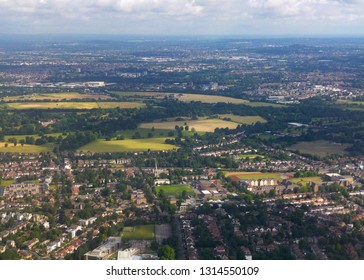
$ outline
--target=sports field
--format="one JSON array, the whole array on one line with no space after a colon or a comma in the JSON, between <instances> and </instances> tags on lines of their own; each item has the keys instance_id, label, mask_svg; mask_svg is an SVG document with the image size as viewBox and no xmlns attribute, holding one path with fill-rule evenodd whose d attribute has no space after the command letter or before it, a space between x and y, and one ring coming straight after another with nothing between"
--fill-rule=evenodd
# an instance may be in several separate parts
<instances>
[{"instance_id":1,"label":"sports field","mask_svg":"<svg viewBox=\"0 0 364 280\"><path fill-rule=\"evenodd\" d=\"M212 132L217 128L224 128L235 129L238 125L238 123L229 121L225 121L220 119L201 119L197 120L191 120L175 121L159 122L147 123L143 123L138 127L143 128L151 128L153 127L157 129L163 129L174 130L176 125L179 126L185 126L185 122L188 127L189 125L189 130L195 129L195 131L208 132Z\"/></svg>"},{"instance_id":2,"label":"sports field","mask_svg":"<svg viewBox=\"0 0 364 280\"><path fill-rule=\"evenodd\" d=\"M318 140L320 141L301 142L290 147L288 148L291 150L297 150L303 153L305 153L315 155L322 157L334 154L342 155L346 153L345 149L351 146L348 144L343 144L328 142L330 141Z\"/></svg>"},{"instance_id":3,"label":"sports field","mask_svg":"<svg viewBox=\"0 0 364 280\"><path fill-rule=\"evenodd\" d=\"M54 146L52 144L48 144L39 146L35 145L29 145L25 144L23 147L21 144L18 143L15 147L13 144L14 143L8 143L0 142L0 153L36 153L47 152L52 151ZM7 146L9 147L5 147L5 144L9 145Z\"/></svg>"},{"instance_id":4,"label":"sports field","mask_svg":"<svg viewBox=\"0 0 364 280\"><path fill-rule=\"evenodd\" d=\"M89 99L98 100L109 100L113 98L111 97L106 95L98 94L83 94L75 92L65 92L61 93L44 93L28 95L15 96L5 97L1 99L5 102L27 101L37 101L50 100L54 101L59 100L85 100Z\"/></svg>"},{"instance_id":5,"label":"sports field","mask_svg":"<svg viewBox=\"0 0 364 280\"><path fill-rule=\"evenodd\" d=\"M318 177L313 177L297 178L293 178L288 181L290 181L295 184L298 184L304 186L308 183L312 182L317 183L323 182L322 181L321 177L317 176Z\"/></svg>"},{"instance_id":6,"label":"sports field","mask_svg":"<svg viewBox=\"0 0 364 280\"><path fill-rule=\"evenodd\" d=\"M168 185L166 186L158 186L155 188L157 193L159 193L160 190L164 190L163 191L167 196L172 195L176 197L180 196L184 190L185 191L186 191L188 195L193 195L196 193L192 190L191 186L185 185Z\"/></svg>"},{"instance_id":7,"label":"sports field","mask_svg":"<svg viewBox=\"0 0 364 280\"><path fill-rule=\"evenodd\" d=\"M121 234L122 239L125 240L154 240L155 238L155 225L139 225L141 226L128 227L124 227L123 231Z\"/></svg>"},{"instance_id":8,"label":"sports field","mask_svg":"<svg viewBox=\"0 0 364 280\"><path fill-rule=\"evenodd\" d=\"M146 139L135 139L117 140L113 140L109 141L98 139L100 140L95 141L84 146L78 149L78 152L82 151L85 152L108 153L123 152L139 152L151 150L153 151L170 150L176 149L179 147L169 144L165 144L164 141L168 138L148 138Z\"/></svg>"},{"instance_id":9,"label":"sports field","mask_svg":"<svg viewBox=\"0 0 364 280\"><path fill-rule=\"evenodd\" d=\"M236 177L240 179L257 179L255 180L262 179L274 179L281 180L282 178L282 177L281 173L271 172L266 173L258 172L224 172L224 175L227 177Z\"/></svg>"},{"instance_id":10,"label":"sports field","mask_svg":"<svg viewBox=\"0 0 364 280\"><path fill-rule=\"evenodd\" d=\"M6 103L6 107L10 109L20 110L37 109L81 109L79 110L95 109L102 108L100 109L117 108L129 109L132 108L139 108L145 106L143 103L137 102L23 102L19 103Z\"/></svg>"},{"instance_id":11,"label":"sports field","mask_svg":"<svg viewBox=\"0 0 364 280\"><path fill-rule=\"evenodd\" d=\"M266 123L266 120L263 118L259 116L241 116L230 114L220 114L222 115L218 115L220 119L229 119L234 122L241 124L245 124L250 125L257 123L257 122Z\"/></svg>"}]
</instances>

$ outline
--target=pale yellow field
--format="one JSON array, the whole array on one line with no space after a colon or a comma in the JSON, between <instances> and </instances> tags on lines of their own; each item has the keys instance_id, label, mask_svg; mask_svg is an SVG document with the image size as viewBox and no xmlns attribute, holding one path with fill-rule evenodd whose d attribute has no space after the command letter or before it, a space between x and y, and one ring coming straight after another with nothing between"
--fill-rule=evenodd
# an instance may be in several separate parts
<instances>
[{"instance_id":1,"label":"pale yellow field","mask_svg":"<svg viewBox=\"0 0 364 280\"><path fill-rule=\"evenodd\" d=\"M111 97L106 95L96 94L82 94L75 92L66 92L62 93L45 93L29 95L15 96L1 98L4 102L19 101L31 101L52 100L71 100L75 99L80 100L88 99L101 100L109 100L113 98Z\"/></svg>"},{"instance_id":2,"label":"pale yellow field","mask_svg":"<svg viewBox=\"0 0 364 280\"><path fill-rule=\"evenodd\" d=\"M195 131L208 132L212 132L217 128L225 128L234 129L236 128L238 124L234 122L221 120L222 119L201 119L199 120L191 120L175 121L159 122L147 123L143 123L138 127L141 128L147 128L151 129L153 127L156 129L163 129L174 130L176 125L181 126L185 126L185 122L189 128L190 132L194 127Z\"/></svg>"},{"instance_id":3,"label":"pale yellow field","mask_svg":"<svg viewBox=\"0 0 364 280\"><path fill-rule=\"evenodd\" d=\"M111 108L121 108L126 109L143 107L144 105L143 103L135 102L37 102L39 103L33 102L25 102L23 103L7 103L6 106L11 109L93 109L100 108L104 109Z\"/></svg>"},{"instance_id":4,"label":"pale yellow field","mask_svg":"<svg viewBox=\"0 0 364 280\"><path fill-rule=\"evenodd\" d=\"M249 125L257 123L257 122L266 123L266 120L263 118L259 116L241 116L230 114L221 114L223 115L218 115L220 119L224 119L227 118L231 119L231 121L241 124L245 124Z\"/></svg>"}]
</instances>

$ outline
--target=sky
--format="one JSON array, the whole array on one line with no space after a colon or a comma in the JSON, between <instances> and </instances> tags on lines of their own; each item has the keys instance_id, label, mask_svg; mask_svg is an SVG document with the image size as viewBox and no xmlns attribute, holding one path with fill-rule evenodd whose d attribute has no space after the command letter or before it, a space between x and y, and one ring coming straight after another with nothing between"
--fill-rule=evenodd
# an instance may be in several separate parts
<instances>
[{"instance_id":1,"label":"sky","mask_svg":"<svg viewBox=\"0 0 364 280\"><path fill-rule=\"evenodd\" d=\"M364 36L364 0L216 0L0 0L0 34L109 34L132 35L240 35L255 36L314 36L318 35L331 36Z\"/></svg>"}]
</instances>

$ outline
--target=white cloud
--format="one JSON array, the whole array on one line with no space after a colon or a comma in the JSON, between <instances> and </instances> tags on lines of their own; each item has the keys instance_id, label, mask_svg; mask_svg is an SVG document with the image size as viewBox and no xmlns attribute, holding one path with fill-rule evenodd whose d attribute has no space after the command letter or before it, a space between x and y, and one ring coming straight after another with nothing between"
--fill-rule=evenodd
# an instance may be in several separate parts
<instances>
[{"instance_id":1,"label":"white cloud","mask_svg":"<svg viewBox=\"0 0 364 280\"><path fill-rule=\"evenodd\" d=\"M316 30L315 25L323 30L334 30L343 29L343 23L348 29L352 26L359 30L359 26L364 26L364 0L208 0L0 0L0 33L10 30L21 29L28 33L35 25L38 32L58 32L74 30L74 32L106 32L113 30L112 32L147 33L162 30L171 34L180 33L182 29L187 33L238 33L247 31L253 33L257 31L269 34L277 26L279 32L299 30L304 33L304 26L310 26L312 30ZM122 30L117 26L123 26ZM359 32L363 34L364 30Z\"/></svg>"}]
</instances>

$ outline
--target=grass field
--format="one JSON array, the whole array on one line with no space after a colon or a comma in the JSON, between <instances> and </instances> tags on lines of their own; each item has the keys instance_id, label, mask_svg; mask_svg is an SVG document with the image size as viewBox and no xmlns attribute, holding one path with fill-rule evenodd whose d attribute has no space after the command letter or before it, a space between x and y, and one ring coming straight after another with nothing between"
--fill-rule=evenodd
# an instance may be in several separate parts
<instances>
[{"instance_id":1,"label":"grass field","mask_svg":"<svg viewBox=\"0 0 364 280\"><path fill-rule=\"evenodd\" d=\"M157 129L163 129L174 130L176 125L180 126L184 126L185 122L189 127L190 132L191 131L193 127L196 131L205 132L212 132L217 128L225 128L234 129L236 128L238 124L234 122L221 120L222 119L200 119L198 120L193 120L173 121L161 122L147 123L143 123L138 127L143 128L151 128L153 127Z\"/></svg>"},{"instance_id":2,"label":"grass field","mask_svg":"<svg viewBox=\"0 0 364 280\"><path fill-rule=\"evenodd\" d=\"M152 138L147 134L151 133L153 134L153 138L165 138L165 137L169 138L173 138L173 135L172 137L168 136L168 133L172 131L173 132L175 132L175 128L171 129L157 129L155 128L153 132L151 128L136 128L138 129L126 130L122 131L117 135L122 135L126 139L131 139L134 134L138 132L142 138ZM196 132L188 131L184 131L182 132L184 136L191 136ZM199 132L198 134L204 134L203 132ZM175 133L175 137L177 134Z\"/></svg>"},{"instance_id":3,"label":"grass field","mask_svg":"<svg viewBox=\"0 0 364 280\"><path fill-rule=\"evenodd\" d=\"M302 142L301 142L290 147L288 148L291 150L297 150L303 153L305 153L315 155L322 157L327 156L332 154L336 154L341 155L345 154L345 149L351 146L347 144L340 144L329 142L330 141L318 140L320 141Z\"/></svg>"},{"instance_id":4,"label":"grass field","mask_svg":"<svg viewBox=\"0 0 364 280\"><path fill-rule=\"evenodd\" d=\"M294 178L290 179L291 182L295 184L298 184L304 186L308 183L313 182L318 183L322 182L322 181L321 177L317 176L318 177L312 177L298 178Z\"/></svg>"},{"instance_id":5,"label":"grass field","mask_svg":"<svg viewBox=\"0 0 364 280\"><path fill-rule=\"evenodd\" d=\"M185 191L186 191L188 195L194 195L195 193L190 186L186 185L169 185L167 186L158 186L155 188L157 193L161 190L163 190L163 191L167 196L172 195L176 197L180 196L184 190Z\"/></svg>"},{"instance_id":6,"label":"grass field","mask_svg":"<svg viewBox=\"0 0 364 280\"><path fill-rule=\"evenodd\" d=\"M284 108L288 106L286 105L273 103L263 102L250 102L246 104L247 106L256 107L267 107L280 108Z\"/></svg>"},{"instance_id":7,"label":"grass field","mask_svg":"<svg viewBox=\"0 0 364 280\"><path fill-rule=\"evenodd\" d=\"M154 240L155 238L155 225L139 225L141 226L128 227L124 227L124 229L121 235L121 237L125 240Z\"/></svg>"},{"instance_id":8,"label":"grass field","mask_svg":"<svg viewBox=\"0 0 364 280\"><path fill-rule=\"evenodd\" d=\"M35 134L33 135L6 135L4 138L4 139L6 143L9 139L10 138L14 138L18 140L16 141L22 140L20 139L25 139L27 137L34 137L34 139L38 139L42 137L40 136ZM48 134L45 134L45 136L50 136L57 137L63 134L61 133L52 133ZM10 142L9 145L11 144Z\"/></svg>"},{"instance_id":9,"label":"grass field","mask_svg":"<svg viewBox=\"0 0 364 280\"><path fill-rule=\"evenodd\" d=\"M5 143L4 142L0 142L0 153L36 153L47 152L52 151L54 146L52 144L48 144L39 146L35 145L30 145L24 144L26 145L22 146L19 144L16 145L18 146L15 146L11 143L7 143L9 147L5 147Z\"/></svg>"},{"instance_id":10,"label":"grass field","mask_svg":"<svg viewBox=\"0 0 364 280\"><path fill-rule=\"evenodd\" d=\"M257 122L266 123L266 120L263 118L259 116L241 116L230 114L220 114L222 115L218 115L220 119L229 119L234 122L241 124L245 124L250 125L257 123Z\"/></svg>"},{"instance_id":11,"label":"grass field","mask_svg":"<svg viewBox=\"0 0 364 280\"><path fill-rule=\"evenodd\" d=\"M224 172L224 174L226 177L230 177L235 176L239 178L240 179L268 179L270 178L280 180L282 179L282 177L280 173L272 173L250 172Z\"/></svg>"},{"instance_id":12,"label":"grass field","mask_svg":"<svg viewBox=\"0 0 364 280\"><path fill-rule=\"evenodd\" d=\"M357 105L364 106L364 101L360 101L346 100L337 100L337 103L340 104L353 105Z\"/></svg>"},{"instance_id":13,"label":"grass field","mask_svg":"<svg viewBox=\"0 0 364 280\"><path fill-rule=\"evenodd\" d=\"M340 105L346 109L356 111L363 111L364 109L364 101L360 101L344 100L337 100L337 102L336 103Z\"/></svg>"},{"instance_id":14,"label":"grass field","mask_svg":"<svg viewBox=\"0 0 364 280\"><path fill-rule=\"evenodd\" d=\"M151 150L155 151L164 150L171 150L176 149L179 147L169 144L165 144L164 141L168 138L148 138L146 139L137 139L115 140L108 141L104 140L98 140L94 142L88 144L78 149L78 152L82 151L87 152L105 153L122 152L139 152Z\"/></svg>"},{"instance_id":15,"label":"grass field","mask_svg":"<svg viewBox=\"0 0 364 280\"><path fill-rule=\"evenodd\" d=\"M112 99L110 96L98 94L82 94L75 92L66 92L62 93L44 93L28 95L16 96L5 97L1 99L2 101L6 102L27 101L33 101L52 100L54 101L59 100L83 100L87 99L100 100L108 100Z\"/></svg>"},{"instance_id":16,"label":"grass field","mask_svg":"<svg viewBox=\"0 0 364 280\"><path fill-rule=\"evenodd\" d=\"M262 158L266 158L265 157L264 155L256 154L241 154L239 157L239 158L244 159L248 158L249 159L253 159L258 157Z\"/></svg>"},{"instance_id":17,"label":"grass field","mask_svg":"<svg viewBox=\"0 0 364 280\"><path fill-rule=\"evenodd\" d=\"M24 102L20 103L6 103L6 107L10 109L20 110L35 109L87 109L95 109L99 108L103 109L114 108L122 108L124 109L137 108L145 106L143 103L137 102L37 102L39 103L33 102Z\"/></svg>"}]
</instances>

